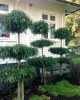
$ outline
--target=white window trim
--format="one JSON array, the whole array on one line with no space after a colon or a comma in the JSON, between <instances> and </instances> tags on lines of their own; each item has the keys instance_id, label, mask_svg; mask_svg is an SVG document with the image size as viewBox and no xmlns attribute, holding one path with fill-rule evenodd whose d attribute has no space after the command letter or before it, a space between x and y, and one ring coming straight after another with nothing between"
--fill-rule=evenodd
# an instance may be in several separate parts
<instances>
[{"instance_id":1,"label":"white window trim","mask_svg":"<svg viewBox=\"0 0 80 100\"><path fill-rule=\"evenodd\" d=\"M55 31L57 28L57 15L55 14L42 12L40 14L40 20L44 20L46 22L50 25L51 24L55 24ZM48 15L48 20L46 20L42 19L42 14ZM55 21L50 20L50 16L55 16ZM55 39L53 38L54 39L50 38L50 28L48 34L48 39L53 40Z\"/></svg>"}]
</instances>

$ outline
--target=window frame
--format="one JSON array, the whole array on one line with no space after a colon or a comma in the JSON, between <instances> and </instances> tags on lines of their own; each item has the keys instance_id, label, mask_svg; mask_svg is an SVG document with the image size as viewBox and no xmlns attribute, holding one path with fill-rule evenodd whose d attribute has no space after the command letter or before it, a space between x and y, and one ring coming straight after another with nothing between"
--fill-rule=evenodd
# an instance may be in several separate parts
<instances>
[{"instance_id":1,"label":"window frame","mask_svg":"<svg viewBox=\"0 0 80 100\"><path fill-rule=\"evenodd\" d=\"M42 14L47 15L48 15L48 20L43 20L48 23L49 27L48 38L45 39L48 39L53 40L54 38L49 37L51 36L50 29L50 24L55 24L55 31L56 29L57 22L56 24L57 21L56 18L57 20L56 14L46 13L42 12L41 14L41 18L43 21L42 16ZM55 16L55 21L50 20L50 16Z\"/></svg>"}]
</instances>

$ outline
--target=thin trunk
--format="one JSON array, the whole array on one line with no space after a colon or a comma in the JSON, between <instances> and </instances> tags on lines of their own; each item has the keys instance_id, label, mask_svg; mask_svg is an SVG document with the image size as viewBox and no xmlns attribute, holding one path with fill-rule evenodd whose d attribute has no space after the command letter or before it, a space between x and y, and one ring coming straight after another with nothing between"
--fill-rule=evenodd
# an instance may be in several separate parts
<instances>
[{"instance_id":1,"label":"thin trunk","mask_svg":"<svg viewBox=\"0 0 80 100\"><path fill-rule=\"evenodd\" d=\"M41 68L42 70L41 79L41 83L43 83L43 78L44 80L43 74L44 76L43 72L43 68Z\"/></svg>"},{"instance_id":2,"label":"thin trunk","mask_svg":"<svg viewBox=\"0 0 80 100\"><path fill-rule=\"evenodd\" d=\"M44 66L44 82L46 85L46 68Z\"/></svg>"},{"instance_id":3,"label":"thin trunk","mask_svg":"<svg viewBox=\"0 0 80 100\"><path fill-rule=\"evenodd\" d=\"M22 85L21 87L21 82L22 81L18 80L18 100L22 100L21 94L22 88L21 89ZM18 69L20 65L20 59L18 62Z\"/></svg>"},{"instance_id":4,"label":"thin trunk","mask_svg":"<svg viewBox=\"0 0 80 100\"><path fill-rule=\"evenodd\" d=\"M22 81L22 100L24 100L24 81Z\"/></svg>"},{"instance_id":5,"label":"thin trunk","mask_svg":"<svg viewBox=\"0 0 80 100\"><path fill-rule=\"evenodd\" d=\"M43 56L43 46L42 48L42 58Z\"/></svg>"},{"instance_id":6,"label":"thin trunk","mask_svg":"<svg viewBox=\"0 0 80 100\"><path fill-rule=\"evenodd\" d=\"M41 81L42 84L44 79L43 68L40 68L42 69ZM43 47L41 48L42 50L42 58L43 56Z\"/></svg>"},{"instance_id":7,"label":"thin trunk","mask_svg":"<svg viewBox=\"0 0 80 100\"><path fill-rule=\"evenodd\" d=\"M18 79L18 100L22 100L21 97L21 83Z\"/></svg>"},{"instance_id":8,"label":"thin trunk","mask_svg":"<svg viewBox=\"0 0 80 100\"><path fill-rule=\"evenodd\" d=\"M62 46L62 38L61 40L61 48Z\"/></svg>"},{"instance_id":9,"label":"thin trunk","mask_svg":"<svg viewBox=\"0 0 80 100\"><path fill-rule=\"evenodd\" d=\"M60 77L62 74L62 63L60 63ZM62 46L62 38L61 40L61 48ZM62 55L60 55L60 58L62 58Z\"/></svg>"},{"instance_id":10,"label":"thin trunk","mask_svg":"<svg viewBox=\"0 0 80 100\"><path fill-rule=\"evenodd\" d=\"M62 64L60 64L60 77L62 74Z\"/></svg>"},{"instance_id":11,"label":"thin trunk","mask_svg":"<svg viewBox=\"0 0 80 100\"><path fill-rule=\"evenodd\" d=\"M18 44L20 44L20 33L18 33Z\"/></svg>"}]
</instances>

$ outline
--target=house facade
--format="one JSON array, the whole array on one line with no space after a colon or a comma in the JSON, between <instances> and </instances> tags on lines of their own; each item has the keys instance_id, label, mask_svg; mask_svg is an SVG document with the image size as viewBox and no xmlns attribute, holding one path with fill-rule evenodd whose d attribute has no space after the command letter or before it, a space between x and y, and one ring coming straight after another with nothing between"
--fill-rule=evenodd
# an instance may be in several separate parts
<instances>
[{"instance_id":1,"label":"house facade","mask_svg":"<svg viewBox=\"0 0 80 100\"><path fill-rule=\"evenodd\" d=\"M60 41L59 39L55 39L54 36L54 31L59 28L64 27L65 27L65 10L67 15L68 14L71 12L76 12L74 11L79 10L79 6L77 3L77 5L73 3L65 2L63 1L65 0L0 0L0 15L4 14L9 13L13 10L21 10L25 12L32 20L32 21L36 21L43 20L47 22L49 26L49 30L47 39L54 41L55 41L54 47L59 47L60 45ZM10 34L10 36L5 32L3 30L1 22L1 18L0 21L0 46L12 46L17 44L18 42L17 38L17 34ZM26 44L24 45L30 46L30 42L41 39L41 35L34 35L30 32L32 31L28 29L28 30L25 31L25 32L20 35L20 43L22 44ZM44 55L49 56L58 57L58 55L53 55L49 52L48 51L48 47L45 47L43 53L44 51ZM9 59L8 59L4 61L2 60L0 60L0 63L10 63ZM63 47L65 47L65 40L63 40ZM41 55L41 50L39 50L39 55ZM14 62L13 60L10 62Z\"/></svg>"}]
</instances>

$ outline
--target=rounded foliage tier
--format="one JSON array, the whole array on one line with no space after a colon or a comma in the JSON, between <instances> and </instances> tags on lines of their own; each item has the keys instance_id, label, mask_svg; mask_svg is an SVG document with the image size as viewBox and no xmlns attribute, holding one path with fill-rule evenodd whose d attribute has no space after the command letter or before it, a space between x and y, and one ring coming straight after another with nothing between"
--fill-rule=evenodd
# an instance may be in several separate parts
<instances>
[{"instance_id":1,"label":"rounded foliage tier","mask_svg":"<svg viewBox=\"0 0 80 100\"><path fill-rule=\"evenodd\" d=\"M6 31L14 33L20 33L24 32L27 28L31 26L32 22L26 14L27 13L22 12L24 11L18 10L13 10L12 12L2 16L2 23Z\"/></svg>"},{"instance_id":2,"label":"rounded foliage tier","mask_svg":"<svg viewBox=\"0 0 80 100\"><path fill-rule=\"evenodd\" d=\"M54 42L53 42L49 40L40 39L42 40L38 40L31 42L31 44L32 46L40 48L53 45Z\"/></svg>"},{"instance_id":3,"label":"rounded foliage tier","mask_svg":"<svg viewBox=\"0 0 80 100\"><path fill-rule=\"evenodd\" d=\"M61 57L63 58L58 58L58 62L61 63L70 64L71 63L71 59L69 58Z\"/></svg>"},{"instance_id":4,"label":"rounded foliage tier","mask_svg":"<svg viewBox=\"0 0 80 100\"><path fill-rule=\"evenodd\" d=\"M20 65L20 67L16 66L6 67L4 69L0 69L0 80L4 82L15 82L19 80L29 82L36 76L36 71L34 67L26 65Z\"/></svg>"},{"instance_id":5,"label":"rounded foliage tier","mask_svg":"<svg viewBox=\"0 0 80 100\"><path fill-rule=\"evenodd\" d=\"M17 45L16 45L12 47L4 47L0 48L0 52L3 52L0 54L1 58L5 59L6 58L13 58L19 60L26 59L28 57L36 55L38 51L37 48L33 48L25 46L26 45L19 44Z\"/></svg>"},{"instance_id":6,"label":"rounded foliage tier","mask_svg":"<svg viewBox=\"0 0 80 100\"><path fill-rule=\"evenodd\" d=\"M45 36L45 38L48 34L48 24L44 21L37 21L39 22L34 22L31 28L33 34L41 34Z\"/></svg>"},{"instance_id":7,"label":"rounded foliage tier","mask_svg":"<svg viewBox=\"0 0 80 100\"><path fill-rule=\"evenodd\" d=\"M36 58L31 58L27 60L29 65L37 67L43 67L41 68L48 67L52 67L54 63L55 65L57 63L57 59L56 58L48 57L34 57Z\"/></svg>"},{"instance_id":8,"label":"rounded foliage tier","mask_svg":"<svg viewBox=\"0 0 80 100\"><path fill-rule=\"evenodd\" d=\"M69 52L69 50L65 48L61 48L60 46L60 48L58 47L56 48L50 48L49 51L54 54L57 54L61 55L65 54Z\"/></svg>"},{"instance_id":9,"label":"rounded foliage tier","mask_svg":"<svg viewBox=\"0 0 80 100\"><path fill-rule=\"evenodd\" d=\"M69 37L70 35L69 31L67 30L69 29L64 28L61 28L57 29L54 33L54 37L62 40L63 39L65 39Z\"/></svg>"}]
</instances>

